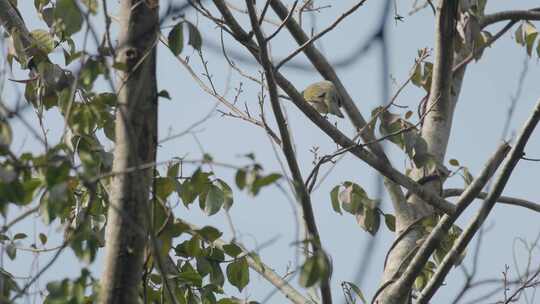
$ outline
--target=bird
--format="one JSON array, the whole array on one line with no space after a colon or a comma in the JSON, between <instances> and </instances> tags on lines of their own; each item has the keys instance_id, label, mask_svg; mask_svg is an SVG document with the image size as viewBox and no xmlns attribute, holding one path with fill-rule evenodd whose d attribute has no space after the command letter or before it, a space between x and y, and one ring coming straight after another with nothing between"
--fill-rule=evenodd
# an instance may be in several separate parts
<instances>
[{"instance_id":1,"label":"bird","mask_svg":"<svg viewBox=\"0 0 540 304\"><path fill-rule=\"evenodd\" d=\"M326 80L318 82L309 85L302 93L304 99L317 111L322 114L332 114L338 116L336 117L345 118L339 108L342 106L341 98L338 93L336 88L332 82Z\"/></svg>"}]
</instances>

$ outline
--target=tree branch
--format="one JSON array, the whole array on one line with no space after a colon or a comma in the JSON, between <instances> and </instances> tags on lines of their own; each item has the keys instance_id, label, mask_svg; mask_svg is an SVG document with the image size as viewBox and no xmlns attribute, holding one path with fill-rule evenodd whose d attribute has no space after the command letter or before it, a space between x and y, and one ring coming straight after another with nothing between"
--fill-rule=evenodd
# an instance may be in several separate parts
<instances>
[{"instance_id":1,"label":"tree branch","mask_svg":"<svg viewBox=\"0 0 540 304\"><path fill-rule=\"evenodd\" d=\"M344 108L353 125L359 132L364 142L371 142L375 139L371 131L366 126L366 121L351 97L341 82L334 68L325 57L312 43L308 43L310 39L302 29L300 25L292 18L287 19L288 11L286 7L278 0L270 0L272 8L282 21L286 21L286 25L289 31L298 44L305 47L301 49L316 69L324 78L333 82L337 89L342 100ZM405 201L405 197L399 186L393 183L394 180L385 179L384 183L390 195L395 210L401 214L409 214L409 209ZM381 159L385 163L390 166L390 161L379 143L372 144L367 148L373 152L376 157ZM351 13L362 5L365 1L361 0L347 12ZM284 89L285 81L281 82L277 76L278 85Z\"/></svg>"},{"instance_id":2,"label":"tree branch","mask_svg":"<svg viewBox=\"0 0 540 304\"><path fill-rule=\"evenodd\" d=\"M279 68L292 59L306 48L311 45L317 40L335 28L338 24L364 4L368 0L362 0L344 13L338 18L329 26L325 29L312 37L301 45L289 55L280 61L276 66L276 70L279 70ZM286 24L289 18L285 17L282 21ZM294 9L294 5L291 11L291 13Z\"/></svg>"},{"instance_id":3,"label":"tree branch","mask_svg":"<svg viewBox=\"0 0 540 304\"><path fill-rule=\"evenodd\" d=\"M476 48L464 59L453 67L452 72L455 73L459 71L463 68L486 49L488 47L489 47L505 33L516 23L517 23L517 20L513 20L508 23L500 30L487 41L486 42L482 47Z\"/></svg>"},{"instance_id":4,"label":"tree branch","mask_svg":"<svg viewBox=\"0 0 540 304\"><path fill-rule=\"evenodd\" d=\"M263 68L265 71L271 105L274 113L281 137L283 143L282 148L290 170L292 175L296 195L301 205L309 239L315 255L320 254L326 256L323 250L312 207L310 196L304 184L303 179L296 158L291 139L289 133L286 120L281 109L276 82L274 75L274 68L270 60L267 44L268 42L261 31L256 14L254 0L246 0L247 6L252 28L259 45L259 59ZM330 276L321 279L321 292L323 304L331 304L332 300L330 284Z\"/></svg>"},{"instance_id":5,"label":"tree branch","mask_svg":"<svg viewBox=\"0 0 540 304\"><path fill-rule=\"evenodd\" d=\"M481 28L484 28L495 23L506 20L514 21L525 20L540 20L540 8L534 8L529 10L518 10L504 11L496 13L486 15L480 20L479 24Z\"/></svg>"},{"instance_id":6,"label":"tree branch","mask_svg":"<svg viewBox=\"0 0 540 304\"><path fill-rule=\"evenodd\" d=\"M434 57L432 80L428 100L425 105L426 109L430 109L429 113L425 116L421 130L421 135L427 146L427 152L433 156L435 162L443 164L449 140L455 106L459 90L459 85L450 90L455 81L452 72L455 50L454 44L458 9L458 1L450 0L440 0L437 5L435 23L435 38ZM419 240L424 236L421 230L415 228L398 243L389 255L388 262L383 275L383 284L396 278L401 272L403 261L408 257L410 253L417 249ZM423 168L413 167L409 176L416 180L421 180L425 177L430 175L436 178L425 183L424 188L437 193L441 193L444 175ZM421 218L432 215L434 211L431 203L427 203L423 198L413 195L408 198L408 203L413 209L413 218L409 220L409 223ZM393 289L387 289L376 299L382 303L407 303L411 289L397 291ZM400 215L396 214L396 219L400 219Z\"/></svg>"},{"instance_id":7,"label":"tree branch","mask_svg":"<svg viewBox=\"0 0 540 304\"><path fill-rule=\"evenodd\" d=\"M455 208L453 204L443 199L431 190L427 189L402 173L395 169L389 164L350 139L333 125L321 116L314 108L309 105L295 87L279 72L275 71L274 76L278 85L287 93L293 102L307 117L336 143L343 147L348 147L350 152L386 177L391 181L403 186L412 193L417 195L431 205L448 214L453 213ZM229 26L233 32L235 38L247 48L257 60L259 57L259 51L257 47L249 38L249 37L234 18L222 0L214 0L214 3L223 16ZM402 193L400 188L396 185L396 188ZM371 148L378 145L370 145ZM247 38L249 40L240 40Z\"/></svg>"},{"instance_id":8,"label":"tree branch","mask_svg":"<svg viewBox=\"0 0 540 304\"><path fill-rule=\"evenodd\" d=\"M454 244L452 248L447 254L426 286L417 300L417 303L428 303L431 298L441 285L447 274L459 256L472 239L486 219L503 191L515 167L523 155L525 146L540 119L540 99L536 105L531 115L525 124L519 136L515 145L512 149L503 166L502 170L493 187L484 201L483 205L467 228L463 232Z\"/></svg>"},{"instance_id":9,"label":"tree branch","mask_svg":"<svg viewBox=\"0 0 540 304\"><path fill-rule=\"evenodd\" d=\"M500 196L497 200L498 203L509 205L523 207L540 213L540 204L532 202L527 200L506 196ZM461 195L464 191L464 189L452 188L443 190L443 197L450 197L457 196ZM475 197L481 199L485 199L489 193L485 192L481 192Z\"/></svg>"},{"instance_id":10,"label":"tree branch","mask_svg":"<svg viewBox=\"0 0 540 304\"><path fill-rule=\"evenodd\" d=\"M402 275L399 278L389 289L389 297L402 298L408 294L416 278L421 272L433 252L437 247L444 236L452 226L455 221L461 214L471 203L493 175L504 159L510 149L509 144L502 144L488 161L484 169L481 173L469 186L461 195L456 206L456 212L451 216L445 215L431 232L427 238L422 244Z\"/></svg>"}]
</instances>

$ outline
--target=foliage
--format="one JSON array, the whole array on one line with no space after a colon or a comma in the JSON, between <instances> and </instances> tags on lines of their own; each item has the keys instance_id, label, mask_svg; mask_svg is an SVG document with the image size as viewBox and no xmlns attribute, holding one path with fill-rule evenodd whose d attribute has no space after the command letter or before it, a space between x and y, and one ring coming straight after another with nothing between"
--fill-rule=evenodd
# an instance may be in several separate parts
<instances>
[{"instance_id":1,"label":"foliage","mask_svg":"<svg viewBox=\"0 0 540 304\"><path fill-rule=\"evenodd\" d=\"M97 42L95 53L79 41L81 36L95 35L88 22L99 15L102 3L96 0L33 0L35 10L44 23L43 27L31 30L32 46L24 46L22 33L15 30L10 33L11 46L6 58L9 65L32 70L30 78L20 81L28 107L36 113L39 124L47 111L60 113L66 125L59 143L43 142L46 151L16 155L14 151L11 118L20 115L17 110L0 112L0 213L6 220L12 211L36 211L46 227L63 227L63 239L56 250L67 248L84 264L93 264L105 243L106 216L110 201L110 181L122 172L112 172L113 153L104 147L115 142L115 113L119 110L113 73L126 70L126 66L116 61L109 36ZM182 157L173 158L164 165L149 164L154 171L151 204L151 237L156 239L158 256L148 247L139 293L146 303L172 303L171 296L180 303L229 304L247 303L224 292L228 287L242 293L253 280L252 264L263 265L256 253L248 250L235 240L224 242L221 230L211 226L195 227L175 211L179 208L192 208L196 201L200 210L209 217L222 212L229 212L235 203L235 195L243 191L252 198L288 178L280 173L266 171L252 153L244 156L245 163L228 165L232 172L231 176L218 176L212 166L218 164L210 154L204 154L203 159L195 161ZM396 104L373 108L366 130L378 141L387 140L404 152L411 167L439 177L443 180L459 173L467 186L475 179L468 168L455 159L448 161L454 171L449 170L429 153L427 144L420 131L423 117L427 111L427 94L417 113L407 110L400 113ZM380 232L381 221L392 232L396 232L396 216L381 210L378 200L371 198L361 185L353 181L345 181L331 188L329 204L339 216L346 212L354 217L362 230L374 237ZM99 281L85 266L78 276L47 283L44 303L93 303L98 297ZM175 57L183 59L187 47L202 56L204 38L195 22L182 14L173 18L174 24L160 28L164 33L163 42ZM0 233L0 241L9 260L17 260L20 250L49 251L55 248L45 231L39 231L34 241L25 232L17 231L7 220ZM324 250L306 253L299 270L298 281L302 287L311 288L329 279L332 274L332 263ZM462 233L462 229L455 224L443 237L432 257L424 266L414 285L417 292L422 290ZM479 60L485 47L494 36L486 30L471 29L471 23L462 24L458 44L459 50L480 51L473 59ZM522 21L514 32L515 41L532 57L534 50L540 58L540 41L536 27L531 21ZM434 63L418 58L410 78L410 83L430 94L434 69ZM28 292L12 274L0 267L0 302L7 302ZM341 282L348 301L367 302L360 288L351 282ZM441 219L441 213L421 219L417 224L419 233L427 236ZM482 17L486 1L478 1L467 11L470 23ZM63 64L53 63L48 56L56 53L63 54ZM317 239L300 240L301 245L322 246ZM165 90L160 90L156 96L168 99L174 98ZM110 84L111 90L102 90L99 82ZM262 122L256 124L270 130L261 112ZM159 266L164 256L168 267ZM255 120L249 112L244 120ZM68 67L78 66L75 72L68 71ZM465 257L464 251L456 265Z\"/></svg>"}]
</instances>

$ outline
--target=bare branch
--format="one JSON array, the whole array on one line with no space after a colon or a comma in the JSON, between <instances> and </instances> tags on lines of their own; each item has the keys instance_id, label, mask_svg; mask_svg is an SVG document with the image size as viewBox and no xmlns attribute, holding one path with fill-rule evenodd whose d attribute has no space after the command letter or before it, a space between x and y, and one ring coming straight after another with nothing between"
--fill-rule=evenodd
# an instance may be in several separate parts
<instances>
[{"instance_id":1,"label":"bare branch","mask_svg":"<svg viewBox=\"0 0 540 304\"><path fill-rule=\"evenodd\" d=\"M540 204L529 201L523 199L506 196L500 196L497 200L498 203L510 205L523 207L540 213ZM457 196L461 195L464 191L464 189L451 188L443 190L443 197L450 197ZM489 193L486 192L480 192L475 198L485 199Z\"/></svg>"},{"instance_id":2,"label":"bare branch","mask_svg":"<svg viewBox=\"0 0 540 304\"><path fill-rule=\"evenodd\" d=\"M272 40L281 30L285 25L288 19L292 17L294 13L294 11L298 2L298 0L296 0L293 4L293 5L288 15L281 23L278 28L279 29L276 29L274 33L273 33L265 39L268 41ZM270 0L268 0L265 6L265 10L267 9L270 2Z\"/></svg>"},{"instance_id":3,"label":"bare branch","mask_svg":"<svg viewBox=\"0 0 540 304\"><path fill-rule=\"evenodd\" d=\"M246 3L251 21L251 25L259 45L259 59L265 71L271 105L275 116L283 143L282 148L290 170L292 175L296 194L301 205L306 225L313 250L315 254L321 254L326 256L323 250L311 203L311 199L307 189L304 185L302 176L295 155L286 120L281 109L278 93L278 89L274 75L274 68L269 57L267 45L268 41L264 36L259 26L256 14L254 0L246 0ZM331 304L332 300L330 284L330 275L326 278L322 278L321 286L322 304Z\"/></svg>"},{"instance_id":4,"label":"bare branch","mask_svg":"<svg viewBox=\"0 0 540 304\"><path fill-rule=\"evenodd\" d=\"M526 20L540 20L540 8L534 8L529 10L513 10L500 12L486 15L481 19L479 23L481 28L483 28L495 23L502 21L509 20L513 21Z\"/></svg>"},{"instance_id":5,"label":"bare branch","mask_svg":"<svg viewBox=\"0 0 540 304\"><path fill-rule=\"evenodd\" d=\"M328 27L305 42L289 55L279 62L276 66L276 70L279 70L281 66L282 66L301 52L305 50L309 46L311 45L317 40L335 28L338 24L364 4L368 0L363 0L356 4L350 9L344 13L338 18ZM287 23L290 18L290 14L284 18L282 22Z\"/></svg>"},{"instance_id":6,"label":"bare branch","mask_svg":"<svg viewBox=\"0 0 540 304\"><path fill-rule=\"evenodd\" d=\"M481 47L477 48L468 56L462 61L453 67L452 72L455 73L459 71L459 70L463 68L475 58L484 51L484 49L490 46L497 40L505 33L515 24L518 22L516 20L512 20L504 27L498 32L494 35Z\"/></svg>"}]
</instances>

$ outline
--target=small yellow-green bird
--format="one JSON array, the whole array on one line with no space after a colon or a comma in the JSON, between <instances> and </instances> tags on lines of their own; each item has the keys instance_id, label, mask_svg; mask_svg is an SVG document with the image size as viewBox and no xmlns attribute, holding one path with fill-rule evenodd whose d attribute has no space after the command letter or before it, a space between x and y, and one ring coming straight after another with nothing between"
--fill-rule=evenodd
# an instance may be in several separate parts
<instances>
[{"instance_id":1,"label":"small yellow-green bird","mask_svg":"<svg viewBox=\"0 0 540 304\"><path fill-rule=\"evenodd\" d=\"M329 113L337 116L341 118L345 118L342 113L339 108L340 108L342 104L341 99L337 90L332 82L324 80L324 81L317 82L308 86L302 93L306 101L317 110L320 114L327 114Z\"/></svg>"}]
</instances>

